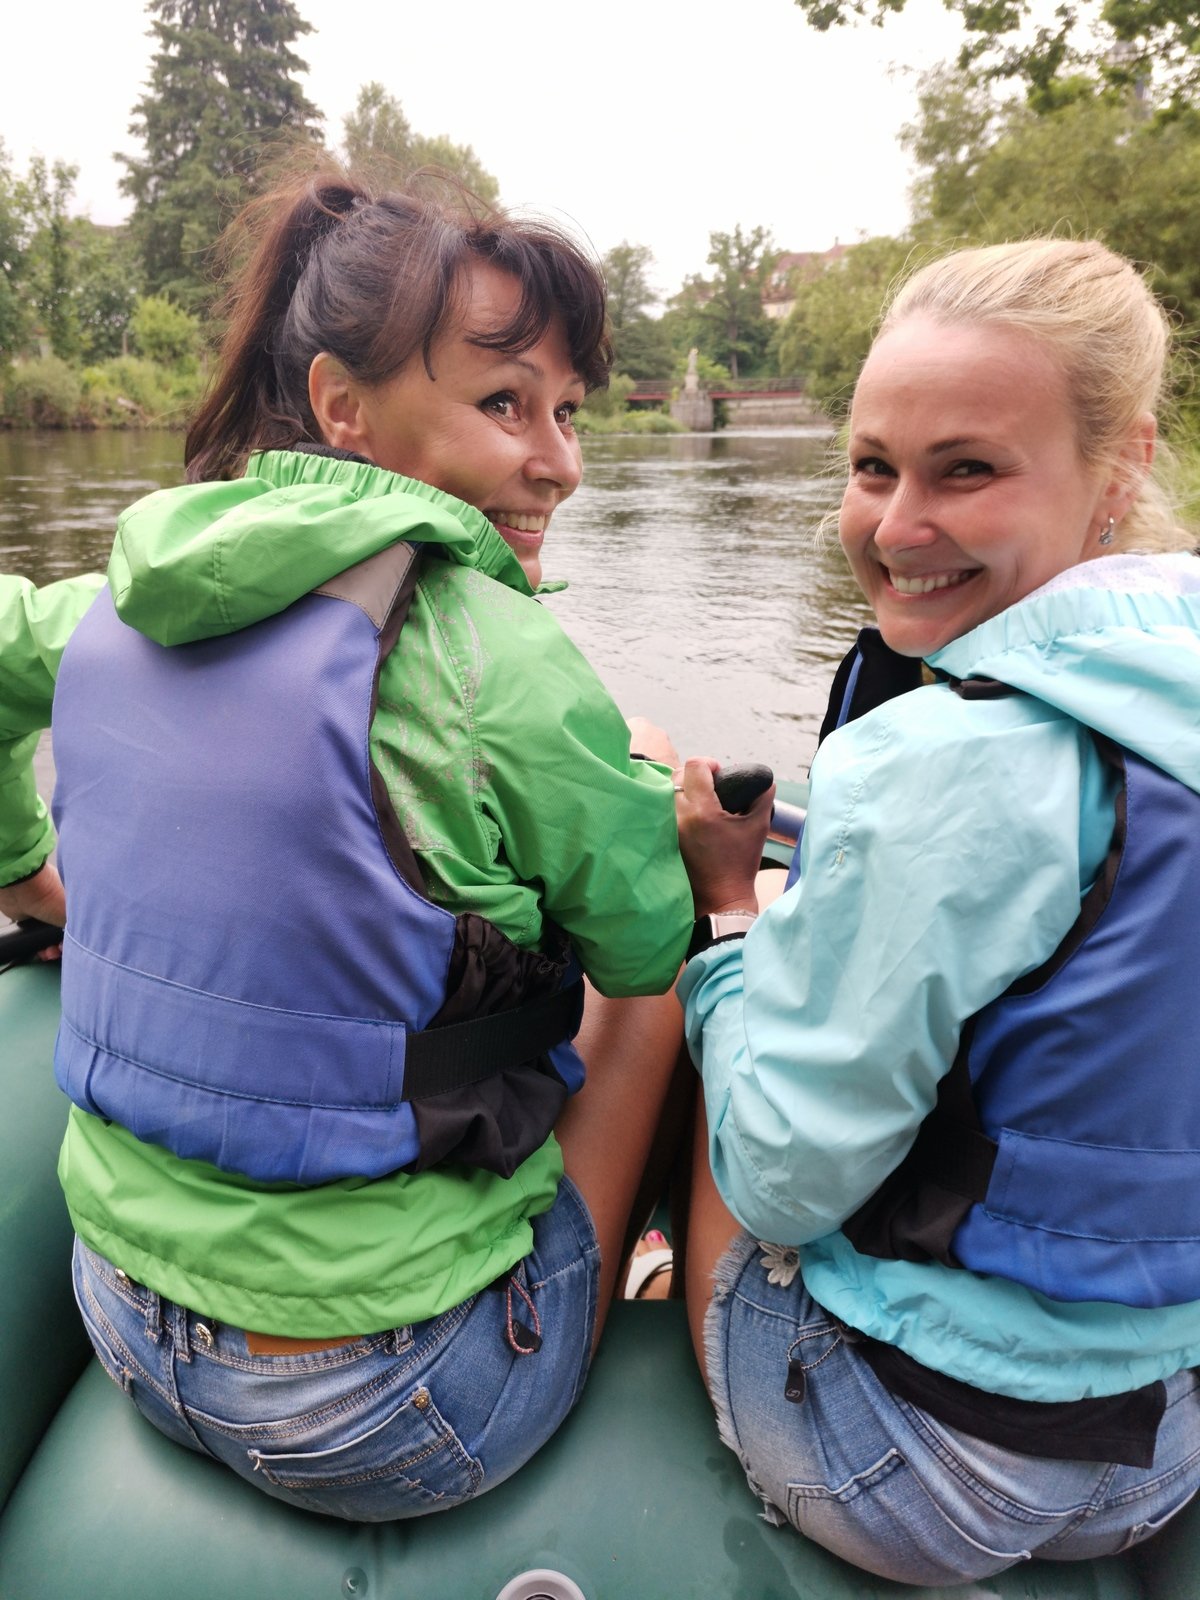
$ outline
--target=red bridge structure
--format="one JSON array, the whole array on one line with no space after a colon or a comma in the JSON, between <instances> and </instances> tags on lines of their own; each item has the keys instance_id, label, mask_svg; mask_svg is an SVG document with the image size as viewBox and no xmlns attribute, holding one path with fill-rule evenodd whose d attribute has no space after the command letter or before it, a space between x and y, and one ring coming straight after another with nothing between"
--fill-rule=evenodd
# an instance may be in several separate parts
<instances>
[{"instance_id":1,"label":"red bridge structure","mask_svg":"<svg viewBox=\"0 0 1200 1600\"><path fill-rule=\"evenodd\" d=\"M766 396L800 398L806 394L803 376L794 375L779 377L761 377L733 379L726 386L710 388L705 391L711 399L739 399ZM629 405L667 403L682 389L682 379L676 378L639 379L625 401Z\"/></svg>"}]
</instances>

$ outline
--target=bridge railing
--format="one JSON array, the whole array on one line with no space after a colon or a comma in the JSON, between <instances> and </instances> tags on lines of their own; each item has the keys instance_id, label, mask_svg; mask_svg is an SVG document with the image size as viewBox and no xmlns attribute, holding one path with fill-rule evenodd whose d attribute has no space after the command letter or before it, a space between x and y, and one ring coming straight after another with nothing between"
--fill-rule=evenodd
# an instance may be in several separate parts
<instances>
[{"instance_id":1,"label":"bridge railing","mask_svg":"<svg viewBox=\"0 0 1200 1600\"><path fill-rule=\"evenodd\" d=\"M717 387L722 395L729 396L803 392L805 385L804 378L801 374L791 376L738 378L714 387L711 392L717 392ZM672 377L668 378L638 380L628 396L629 400L667 396L682 388L682 380Z\"/></svg>"}]
</instances>

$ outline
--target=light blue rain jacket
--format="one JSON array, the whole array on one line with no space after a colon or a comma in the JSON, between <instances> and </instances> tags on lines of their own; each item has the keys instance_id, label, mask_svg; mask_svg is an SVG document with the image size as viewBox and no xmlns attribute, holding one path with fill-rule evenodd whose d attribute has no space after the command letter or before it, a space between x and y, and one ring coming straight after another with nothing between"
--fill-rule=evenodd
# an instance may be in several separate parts
<instances>
[{"instance_id":1,"label":"light blue rain jacket","mask_svg":"<svg viewBox=\"0 0 1200 1600\"><path fill-rule=\"evenodd\" d=\"M931 664L956 677L992 676L1026 693L997 700L967 701L940 684L906 694L831 735L814 761L801 882L762 915L745 941L720 945L691 962L680 982L689 1043L702 1068L714 1175L728 1207L760 1238L801 1248L803 1280L816 1300L851 1325L899 1347L924 1365L985 1389L1029 1399L1058 1400L1123 1392L1200 1363L1200 1303L1138 1310L1097 1302L1057 1302L1009 1281L927 1263L883 1261L857 1254L837 1229L901 1160L935 1099L938 1080L953 1060L963 1022L1057 949L1106 853L1113 826L1113 788L1085 723L1200 791L1200 560L1179 556L1109 556L1080 565L932 656Z\"/></svg>"}]
</instances>

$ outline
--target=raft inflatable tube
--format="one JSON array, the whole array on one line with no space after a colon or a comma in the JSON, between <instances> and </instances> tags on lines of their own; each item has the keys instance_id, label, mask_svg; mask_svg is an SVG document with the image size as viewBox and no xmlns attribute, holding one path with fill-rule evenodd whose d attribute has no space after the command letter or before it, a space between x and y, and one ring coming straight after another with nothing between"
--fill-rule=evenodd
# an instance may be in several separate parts
<instances>
[{"instance_id":1,"label":"raft inflatable tube","mask_svg":"<svg viewBox=\"0 0 1200 1600\"><path fill-rule=\"evenodd\" d=\"M219 1465L170 1443L144 1421L93 1359L72 1298L69 1265L71 1230L54 1169L68 1106L53 1082L51 1060L59 1007L58 968L35 963L0 974L0 1394L0 1597L4 1600L225 1600L764 1600L894 1600L938 1594L970 1600L1191 1600L1200 1595L1200 1504L1184 1512L1159 1536L1126 1555L1089 1564L1031 1561L985 1582L939 1591L914 1589L865 1575L794 1534L763 1522L735 1458L721 1443L691 1352L682 1302L625 1302L615 1306L582 1401L557 1434L518 1475L478 1500L445 1513L393 1524L354 1525L298 1511L258 1494Z\"/></svg>"}]
</instances>

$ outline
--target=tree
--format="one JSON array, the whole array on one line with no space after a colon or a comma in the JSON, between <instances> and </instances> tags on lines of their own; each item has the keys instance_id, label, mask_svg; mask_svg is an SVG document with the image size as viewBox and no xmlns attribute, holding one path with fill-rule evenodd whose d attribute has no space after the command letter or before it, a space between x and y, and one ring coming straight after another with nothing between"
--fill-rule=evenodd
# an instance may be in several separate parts
<instances>
[{"instance_id":1,"label":"tree","mask_svg":"<svg viewBox=\"0 0 1200 1600\"><path fill-rule=\"evenodd\" d=\"M383 156L401 164L407 160L413 138L411 126L399 102L376 80L360 86L354 110L343 121L343 154L348 165L361 170Z\"/></svg>"},{"instance_id":2,"label":"tree","mask_svg":"<svg viewBox=\"0 0 1200 1600\"><path fill-rule=\"evenodd\" d=\"M446 135L426 136L414 133L401 105L378 81L371 81L360 88L354 111L343 120L343 151L347 164L380 182L399 188L409 184L414 175L426 168L448 174L469 191L487 202L494 202L500 193L497 179L482 166L471 146L456 145Z\"/></svg>"},{"instance_id":3,"label":"tree","mask_svg":"<svg viewBox=\"0 0 1200 1600\"><path fill-rule=\"evenodd\" d=\"M692 274L687 276L677 292L668 298L665 312L660 320L660 325L666 335L672 354L671 369L675 366L675 358L681 356L685 359L688 352L693 346L707 350L709 331L702 318L702 310L711 293L710 285L700 274Z\"/></svg>"},{"instance_id":4,"label":"tree","mask_svg":"<svg viewBox=\"0 0 1200 1600\"><path fill-rule=\"evenodd\" d=\"M622 241L603 256L602 267L606 285L609 320L614 332L622 330L637 318L646 315L647 307L659 299L648 278L654 255L647 246Z\"/></svg>"},{"instance_id":5,"label":"tree","mask_svg":"<svg viewBox=\"0 0 1200 1600\"><path fill-rule=\"evenodd\" d=\"M676 364L677 352L672 341L670 322L666 317L655 317L640 315L627 322L619 334L614 330L614 369L637 379L655 379L665 377L673 371Z\"/></svg>"},{"instance_id":6,"label":"tree","mask_svg":"<svg viewBox=\"0 0 1200 1600\"><path fill-rule=\"evenodd\" d=\"M797 284L796 303L777 335L776 353L779 372L805 374L805 387L811 398L835 416L846 409L890 288L917 263L910 240L884 237L867 240L849 249L839 260L804 278Z\"/></svg>"},{"instance_id":7,"label":"tree","mask_svg":"<svg viewBox=\"0 0 1200 1600\"><path fill-rule=\"evenodd\" d=\"M296 78L306 65L289 47L296 37L312 31L290 0L148 0L157 45L147 90L135 107L129 130L144 144L144 157L116 155L127 169L120 186L135 202L128 229L143 261L147 287L193 307L204 305L212 291L207 276L210 250L225 224L255 191L268 155L289 142L313 140L322 116L300 91Z\"/></svg>"},{"instance_id":8,"label":"tree","mask_svg":"<svg viewBox=\"0 0 1200 1600\"><path fill-rule=\"evenodd\" d=\"M19 285L25 250L25 229L17 183L4 145L0 140L0 362L11 358L24 342L25 314L20 296Z\"/></svg>"},{"instance_id":9,"label":"tree","mask_svg":"<svg viewBox=\"0 0 1200 1600\"><path fill-rule=\"evenodd\" d=\"M968 76L943 70L921 87L919 120L902 136L922 169L914 188L915 234L935 243L988 242L1063 231L1101 238L1120 253L1150 265L1153 288L1178 307L1185 325L1200 326L1200 120L1192 116L1147 120L1134 105L1102 95L1076 99L1041 115L1021 101L1000 102Z\"/></svg>"},{"instance_id":10,"label":"tree","mask_svg":"<svg viewBox=\"0 0 1200 1600\"><path fill-rule=\"evenodd\" d=\"M74 245L74 228L68 210L78 169L58 160L50 167L42 156L32 156L27 176L16 188L24 212L28 238L22 270L25 294L33 317L47 338L53 355L68 361L80 354L81 343L76 296L78 280Z\"/></svg>"},{"instance_id":11,"label":"tree","mask_svg":"<svg viewBox=\"0 0 1200 1600\"><path fill-rule=\"evenodd\" d=\"M194 371L201 340L200 324L196 318L162 296L149 296L138 299L132 315L130 329L136 351L148 359L184 372Z\"/></svg>"},{"instance_id":12,"label":"tree","mask_svg":"<svg viewBox=\"0 0 1200 1600\"><path fill-rule=\"evenodd\" d=\"M76 305L83 360L90 364L123 354L140 280L140 263L125 230L100 227L85 219L75 219L72 226L77 269Z\"/></svg>"},{"instance_id":13,"label":"tree","mask_svg":"<svg viewBox=\"0 0 1200 1600\"><path fill-rule=\"evenodd\" d=\"M1153 81L1158 104L1176 111L1192 102L1200 86L1200 10L1179 0L1060 0L1049 23L1029 28L1031 0L945 0L946 7L961 14L966 35L957 62L963 71L978 65L986 78L1023 82L1031 104L1038 110L1052 110L1075 98L1083 85L1144 96ZM794 0L819 32L863 18L882 26L889 15L902 12L907 0Z\"/></svg>"},{"instance_id":14,"label":"tree","mask_svg":"<svg viewBox=\"0 0 1200 1600\"><path fill-rule=\"evenodd\" d=\"M763 360L770 340L771 326L762 308L763 291L777 255L767 230L758 226L746 235L738 224L733 233L711 232L707 262L718 270L707 286L708 292L697 312L701 330L700 349L727 367L734 379L753 371Z\"/></svg>"},{"instance_id":15,"label":"tree","mask_svg":"<svg viewBox=\"0 0 1200 1600\"><path fill-rule=\"evenodd\" d=\"M602 265L606 285L609 320L614 349L614 370L636 378L662 378L674 367L675 352L663 319L651 317L646 309L659 298L649 279L654 256L648 247L623 241L604 254Z\"/></svg>"},{"instance_id":16,"label":"tree","mask_svg":"<svg viewBox=\"0 0 1200 1600\"><path fill-rule=\"evenodd\" d=\"M32 157L25 177L17 179L0 145L0 359L27 349L35 331L58 359L94 362L120 353L137 289L139 263L122 229L100 228L87 219L70 216L77 169L59 161L50 166L41 156Z\"/></svg>"}]
</instances>

